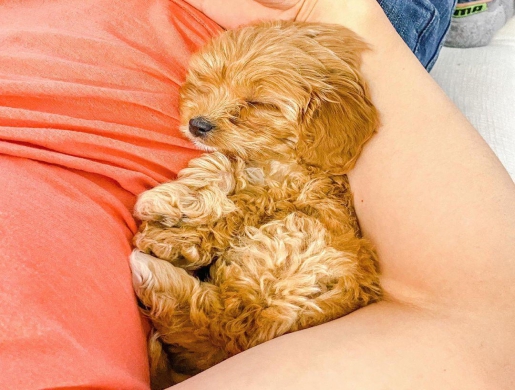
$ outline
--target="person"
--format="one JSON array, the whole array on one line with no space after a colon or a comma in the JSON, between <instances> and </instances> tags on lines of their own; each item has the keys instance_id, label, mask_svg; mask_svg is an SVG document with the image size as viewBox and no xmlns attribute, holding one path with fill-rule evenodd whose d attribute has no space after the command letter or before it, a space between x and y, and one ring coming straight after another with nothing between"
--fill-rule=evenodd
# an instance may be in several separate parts
<instances>
[{"instance_id":1,"label":"person","mask_svg":"<svg viewBox=\"0 0 515 390\"><path fill-rule=\"evenodd\" d=\"M364 57L364 72L370 83L373 99L381 114L383 125L366 147L355 168L349 175L358 217L364 232L376 245L380 259L385 300L330 323L284 336L245 352L177 386L177 390L202 389L371 389L386 388L411 389L511 389L515 380L515 335L513 331L515 308L512 303L515 296L515 184L486 144L420 65L392 28L376 1L269 1L260 3L267 6L271 17L341 24L357 32L373 47ZM242 14L257 15L239 1L227 6L227 2L188 0L217 22L228 27L242 23Z\"/></svg>"},{"instance_id":2,"label":"person","mask_svg":"<svg viewBox=\"0 0 515 390\"><path fill-rule=\"evenodd\" d=\"M400 36L426 69L430 72L438 57L442 43L446 36L451 24L451 16L455 6L456 0L439 0L417 1L393 0L377 0L378 3ZM225 28L234 28L244 24L251 23L261 20L276 19L291 19L297 16L301 19L309 19L309 16L297 15L298 12L309 12L311 1L279 0L267 0L261 1L248 0L241 2L230 1L222 4L218 2L206 2L192 1L191 4L195 5Z\"/></svg>"},{"instance_id":3,"label":"person","mask_svg":"<svg viewBox=\"0 0 515 390\"><path fill-rule=\"evenodd\" d=\"M2 47L0 54L0 177L1 194L0 271L2 278L0 314L0 387L19 389L54 388L147 389L148 375L145 358L145 325L139 322L127 261L136 224L129 213L138 193L172 177L197 152L179 137L176 99L189 54L220 30L214 22L228 28L260 18L300 20L341 24L357 32L372 48L364 57L363 69L383 122L349 176L355 196L356 210L364 233L375 243L380 257L385 300L330 323L278 338L245 352L175 387L180 389L304 389L336 387L340 389L413 388L510 389L515 379L513 366L515 299L515 187L508 174L477 133L439 88L393 28L376 0L188 0L215 22L180 1L141 1L65 0L52 2L0 4ZM427 56L428 66L434 58L436 48Z\"/></svg>"}]
</instances>

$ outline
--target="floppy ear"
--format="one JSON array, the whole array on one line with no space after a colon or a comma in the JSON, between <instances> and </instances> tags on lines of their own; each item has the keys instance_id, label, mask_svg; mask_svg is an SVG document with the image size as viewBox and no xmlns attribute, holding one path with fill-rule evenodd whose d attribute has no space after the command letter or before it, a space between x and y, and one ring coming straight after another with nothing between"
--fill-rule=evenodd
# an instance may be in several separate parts
<instances>
[{"instance_id":1,"label":"floppy ear","mask_svg":"<svg viewBox=\"0 0 515 390\"><path fill-rule=\"evenodd\" d=\"M331 174L345 174L353 167L364 145L379 126L379 116L369 97L369 92L360 70L362 53L367 49L367 45L352 32L344 27L329 25L308 25L304 26L309 44L305 48L309 55L315 57L319 65L315 77L312 73L308 77L312 86L311 99L303 113L301 128L297 149L298 158L303 163L317 167Z\"/></svg>"}]
</instances>

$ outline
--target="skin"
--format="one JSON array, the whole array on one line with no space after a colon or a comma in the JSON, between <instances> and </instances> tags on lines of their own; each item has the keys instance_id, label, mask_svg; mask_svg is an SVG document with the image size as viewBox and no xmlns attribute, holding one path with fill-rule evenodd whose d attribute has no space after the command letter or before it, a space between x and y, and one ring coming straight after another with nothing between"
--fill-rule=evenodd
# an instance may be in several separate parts
<instances>
[{"instance_id":1,"label":"skin","mask_svg":"<svg viewBox=\"0 0 515 390\"><path fill-rule=\"evenodd\" d=\"M206 1L189 1L223 26L229 28L260 18L267 19L284 18L341 24L354 30L370 44L372 49L364 57L363 71L369 82L374 102L381 114L383 126L367 145L349 178L354 192L356 209L364 234L376 245L380 259L385 300L323 325L284 336L240 354L173 388L178 390L203 389L363 389L515 389L515 185L496 157L478 134L422 67L394 30L375 0L263 1L214 0Z\"/></svg>"}]
</instances>

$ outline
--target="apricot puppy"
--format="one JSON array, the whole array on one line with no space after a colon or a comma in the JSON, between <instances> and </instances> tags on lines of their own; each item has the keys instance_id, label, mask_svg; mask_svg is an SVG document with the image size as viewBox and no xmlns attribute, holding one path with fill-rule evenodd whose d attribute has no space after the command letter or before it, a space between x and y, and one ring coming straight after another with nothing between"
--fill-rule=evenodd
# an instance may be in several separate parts
<instances>
[{"instance_id":1,"label":"apricot puppy","mask_svg":"<svg viewBox=\"0 0 515 390\"><path fill-rule=\"evenodd\" d=\"M192 58L186 81L181 90L182 131L199 147L211 152L191 161L188 167L180 172L177 179L141 194L135 208L135 216L143 222L134 242L138 250L131 257L135 290L155 329L150 344L153 374L177 381L200 372L233 355L278 336L333 320L381 298L376 257L371 244L361 237L346 173L352 169L364 145L378 127L378 115L370 100L368 90L360 72L361 54L367 47L354 33L340 26L289 22L272 22L226 32L208 44Z\"/></svg>"}]
</instances>

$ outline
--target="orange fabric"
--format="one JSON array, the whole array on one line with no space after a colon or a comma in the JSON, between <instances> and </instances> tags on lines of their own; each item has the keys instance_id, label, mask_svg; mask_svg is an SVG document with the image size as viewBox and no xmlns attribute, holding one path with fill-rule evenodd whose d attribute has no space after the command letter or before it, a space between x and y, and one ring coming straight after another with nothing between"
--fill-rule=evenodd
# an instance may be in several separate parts
<instances>
[{"instance_id":1,"label":"orange fabric","mask_svg":"<svg viewBox=\"0 0 515 390\"><path fill-rule=\"evenodd\" d=\"M130 240L137 227L130 213L138 193L170 178L198 153L179 135L177 105L178 91L190 54L207 39L219 31L218 26L182 2L165 0L11 0L0 4L0 389L94 388L99 389L148 389L145 335L148 328L139 315L132 288L127 258L130 252Z\"/></svg>"}]
</instances>

